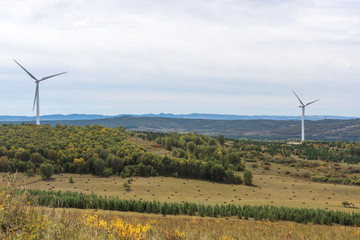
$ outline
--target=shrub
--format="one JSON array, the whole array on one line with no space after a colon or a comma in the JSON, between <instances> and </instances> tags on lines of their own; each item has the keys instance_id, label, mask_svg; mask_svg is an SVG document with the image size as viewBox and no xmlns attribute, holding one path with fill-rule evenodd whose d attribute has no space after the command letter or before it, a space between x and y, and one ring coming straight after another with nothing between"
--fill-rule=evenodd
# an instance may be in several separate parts
<instances>
[{"instance_id":1,"label":"shrub","mask_svg":"<svg viewBox=\"0 0 360 240\"><path fill-rule=\"evenodd\" d=\"M54 168L52 164L48 163L44 163L40 165L40 174L43 178L47 179L51 178L51 177L54 173Z\"/></svg>"},{"instance_id":2,"label":"shrub","mask_svg":"<svg viewBox=\"0 0 360 240\"><path fill-rule=\"evenodd\" d=\"M252 177L252 172L248 170L245 170L243 176L244 181L245 185L252 185L253 178Z\"/></svg>"},{"instance_id":3,"label":"shrub","mask_svg":"<svg viewBox=\"0 0 360 240\"><path fill-rule=\"evenodd\" d=\"M36 164L36 163L40 164L38 163L42 163L44 158L43 157L40 153L36 152L32 153L31 153L30 157L30 161Z\"/></svg>"},{"instance_id":4,"label":"shrub","mask_svg":"<svg viewBox=\"0 0 360 240\"><path fill-rule=\"evenodd\" d=\"M228 170L226 170L225 173L225 181L230 182L228 183L233 183L235 178L235 176L233 172L234 171Z\"/></svg>"},{"instance_id":5,"label":"shrub","mask_svg":"<svg viewBox=\"0 0 360 240\"><path fill-rule=\"evenodd\" d=\"M217 181L222 181L225 177L225 170L223 166L219 164L216 164L211 168L211 172L212 180Z\"/></svg>"},{"instance_id":6,"label":"shrub","mask_svg":"<svg viewBox=\"0 0 360 240\"><path fill-rule=\"evenodd\" d=\"M30 168L32 169L28 169L25 171L25 175L31 177L35 175L34 169Z\"/></svg>"},{"instance_id":7,"label":"shrub","mask_svg":"<svg viewBox=\"0 0 360 240\"><path fill-rule=\"evenodd\" d=\"M130 191L131 190L131 186L128 182L124 182L123 186L126 191Z\"/></svg>"},{"instance_id":8,"label":"shrub","mask_svg":"<svg viewBox=\"0 0 360 240\"><path fill-rule=\"evenodd\" d=\"M306 172L307 173L303 173L302 176L305 178L310 178L310 173Z\"/></svg>"},{"instance_id":9,"label":"shrub","mask_svg":"<svg viewBox=\"0 0 360 240\"><path fill-rule=\"evenodd\" d=\"M247 159L244 161L249 162L257 162L257 160L255 159Z\"/></svg>"},{"instance_id":10,"label":"shrub","mask_svg":"<svg viewBox=\"0 0 360 240\"><path fill-rule=\"evenodd\" d=\"M241 176L237 175L235 175L234 178L233 183L236 184L242 184L243 182Z\"/></svg>"},{"instance_id":11,"label":"shrub","mask_svg":"<svg viewBox=\"0 0 360 240\"><path fill-rule=\"evenodd\" d=\"M6 170L6 165L7 165L9 161L7 156L1 156L0 159L0 171L2 171Z\"/></svg>"},{"instance_id":12,"label":"shrub","mask_svg":"<svg viewBox=\"0 0 360 240\"><path fill-rule=\"evenodd\" d=\"M126 240L135 239L145 239L146 233L150 228L149 224L143 225L139 224L135 226L131 224L126 223L121 219L116 217L110 220L108 220L102 217L99 217L98 212L94 214L87 213L82 216L82 223L87 226L91 228L92 232L96 233L94 237L98 235L98 233L102 230L108 234L108 239L122 239Z\"/></svg>"},{"instance_id":13,"label":"shrub","mask_svg":"<svg viewBox=\"0 0 360 240\"><path fill-rule=\"evenodd\" d=\"M74 181L72 177L73 176L69 176L68 181L69 179L69 183L74 183Z\"/></svg>"},{"instance_id":14,"label":"shrub","mask_svg":"<svg viewBox=\"0 0 360 240\"><path fill-rule=\"evenodd\" d=\"M94 170L96 175L101 176L99 175L103 175L102 174L105 169L105 164L103 160L98 158L99 159L95 159L93 165Z\"/></svg>"},{"instance_id":15,"label":"shrub","mask_svg":"<svg viewBox=\"0 0 360 240\"><path fill-rule=\"evenodd\" d=\"M359 185L360 185L360 180L358 180L354 182L354 184Z\"/></svg>"},{"instance_id":16,"label":"shrub","mask_svg":"<svg viewBox=\"0 0 360 240\"><path fill-rule=\"evenodd\" d=\"M172 151L172 148L173 144L171 138L166 138L165 142L165 146L166 150L171 151Z\"/></svg>"},{"instance_id":17,"label":"shrub","mask_svg":"<svg viewBox=\"0 0 360 240\"><path fill-rule=\"evenodd\" d=\"M224 145L225 143L225 139L224 135L219 135L218 138L218 142L221 144L219 145Z\"/></svg>"},{"instance_id":18,"label":"shrub","mask_svg":"<svg viewBox=\"0 0 360 240\"><path fill-rule=\"evenodd\" d=\"M113 169L111 168L105 168L102 174L103 177L111 177L109 176L113 175Z\"/></svg>"}]
</instances>

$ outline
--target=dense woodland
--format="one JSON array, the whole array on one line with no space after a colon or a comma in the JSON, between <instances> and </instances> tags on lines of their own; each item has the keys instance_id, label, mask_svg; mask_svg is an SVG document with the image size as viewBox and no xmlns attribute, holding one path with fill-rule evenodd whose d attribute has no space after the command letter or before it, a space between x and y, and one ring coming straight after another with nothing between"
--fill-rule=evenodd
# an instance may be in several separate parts
<instances>
[{"instance_id":1,"label":"dense woodland","mask_svg":"<svg viewBox=\"0 0 360 240\"><path fill-rule=\"evenodd\" d=\"M107 128L95 125L86 127L57 125L53 128L49 125L37 126L33 124L14 125L10 124L3 124L0 128L0 170L12 172L17 170L31 175L38 172L42 164L51 165L55 173L65 172L72 173L89 173L101 176L119 175L123 177L136 176L155 176L159 175L166 176L200 178L217 181L224 181L232 183L241 183L243 179L230 168L226 161L212 158L203 158L199 159L194 157L185 159L181 156L159 156L128 140L129 135L123 127L117 128ZM202 136L202 144L209 145L207 141L217 144L213 137ZM237 165L241 167L240 158Z\"/></svg>"},{"instance_id":2,"label":"dense woodland","mask_svg":"<svg viewBox=\"0 0 360 240\"><path fill-rule=\"evenodd\" d=\"M193 133L163 133L141 132L127 132L124 127L110 128L97 125L85 126L75 126L57 125L53 127L46 125L39 126L32 124L2 124L0 128L0 170L9 172L20 171L30 175L37 173L43 168L50 166L54 173L89 173L100 176L118 175L123 177L138 176L167 176L196 178L233 183L252 183L242 178L245 168L245 162L256 162L266 166L273 162L286 164L292 167L308 167L319 168L323 173L310 176L314 181L334 182L349 184L360 184L360 180L352 174L360 171L355 167L349 167L346 172L336 168L335 171L326 171L320 168L318 161L335 164L343 162L356 165L360 160L360 142L306 142L300 145L295 145L280 141L229 140L222 135L215 137ZM155 147L165 148L169 154L158 155L131 141L131 137L140 138L151 143Z\"/></svg>"}]
</instances>

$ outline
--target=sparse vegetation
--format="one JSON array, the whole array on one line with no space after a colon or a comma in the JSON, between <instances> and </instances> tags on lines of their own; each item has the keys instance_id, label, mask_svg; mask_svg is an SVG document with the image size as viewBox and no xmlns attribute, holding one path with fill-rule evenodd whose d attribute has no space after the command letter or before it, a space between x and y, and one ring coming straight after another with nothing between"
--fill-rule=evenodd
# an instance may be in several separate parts
<instances>
[{"instance_id":1,"label":"sparse vegetation","mask_svg":"<svg viewBox=\"0 0 360 240\"><path fill-rule=\"evenodd\" d=\"M126 182L125 183L124 181L123 186L126 191L130 191L131 190L131 186L130 183Z\"/></svg>"}]
</instances>

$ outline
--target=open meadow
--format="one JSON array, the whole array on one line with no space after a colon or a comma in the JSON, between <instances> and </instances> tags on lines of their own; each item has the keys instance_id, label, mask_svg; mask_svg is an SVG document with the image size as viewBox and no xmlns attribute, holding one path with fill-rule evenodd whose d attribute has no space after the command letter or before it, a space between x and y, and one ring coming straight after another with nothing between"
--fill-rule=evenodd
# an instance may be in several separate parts
<instances>
[{"instance_id":1,"label":"open meadow","mask_svg":"<svg viewBox=\"0 0 360 240\"><path fill-rule=\"evenodd\" d=\"M100 219L113 219L120 218L125 222L134 226L140 224L144 227L147 223L150 227L147 233L145 239L171 239L175 240L190 239L217 239L230 240L241 239L245 240L254 239L282 239L286 240L293 239L310 239L314 240L333 239L338 239L349 240L360 239L360 228L356 227L340 226L329 226L309 224L302 224L283 221L279 222L275 222L248 220L241 220L234 218L217 218L181 216L168 216L164 217L160 215L133 213L127 213L112 211L96 211L92 210L85 213L94 216L98 215ZM74 218L84 215L84 211L75 209L63 210L56 210L58 215L65 214L69 214Z\"/></svg>"},{"instance_id":2,"label":"open meadow","mask_svg":"<svg viewBox=\"0 0 360 240\"><path fill-rule=\"evenodd\" d=\"M315 240L330 239L336 240L341 239L347 240L360 239L360 227L316 225L311 223L305 224L283 221L276 222L248 220L243 220L231 217L221 218L215 218L191 216L167 216L156 214L145 214L130 212L126 212L95 210L65 209L34 206L26 200L25 195L15 194L4 190L0 192L0 217L2 229L0 239L127 239L167 239L171 240L194 239L286 239L311 239Z\"/></svg>"},{"instance_id":3,"label":"open meadow","mask_svg":"<svg viewBox=\"0 0 360 240\"><path fill-rule=\"evenodd\" d=\"M42 180L40 176L30 177L26 176L22 173L18 173L16 179L16 185L31 189L70 191L88 193L94 193L98 195L115 196L124 199L129 199L166 202L190 202L208 204L213 205L218 204L261 205L266 205L283 206L301 208L318 208L342 211L359 212L360 200L359 198L360 190L358 186L312 182L305 179L286 176L280 176L268 174L254 174L253 186L225 184L201 180L176 178L170 177L132 177L130 182L130 191L125 190L123 185L130 178L123 178L116 176L105 178L95 176L87 174L60 174L54 175L50 180ZM343 200L354 204L355 208L345 208L342 204ZM3 175L0 181L4 184L8 180ZM69 177L72 177L74 183L69 183Z\"/></svg>"}]
</instances>

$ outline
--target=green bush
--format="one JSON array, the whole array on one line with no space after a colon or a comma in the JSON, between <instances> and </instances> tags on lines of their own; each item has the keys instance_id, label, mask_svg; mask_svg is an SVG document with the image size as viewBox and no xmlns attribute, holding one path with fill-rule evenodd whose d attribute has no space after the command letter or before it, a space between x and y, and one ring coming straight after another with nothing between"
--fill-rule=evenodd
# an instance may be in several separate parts
<instances>
[{"instance_id":1,"label":"green bush","mask_svg":"<svg viewBox=\"0 0 360 240\"><path fill-rule=\"evenodd\" d=\"M73 176L69 176L68 181L69 179L69 183L74 183L74 181L72 177Z\"/></svg>"},{"instance_id":2,"label":"green bush","mask_svg":"<svg viewBox=\"0 0 360 240\"><path fill-rule=\"evenodd\" d=\"M54 173L54 168L52 164L48 163L44 163L40 165L40 174L43 178L47 179L51 178L51 177Z\"/></svg>"},{"instance_id":3,"label":"green bush","mask_svg":"<svg viewBox=\"0 0 360 240\"><path fill-rule=\"evenodd\" d=\"M113 169L111 168L105 168L102 174L103 177L111 177L109 176L113 175Z\"/></svg>"},{"instance_id":4,"label":"green bush","mask_svg":"<svg viewBox=\"0 0 360 240\"><path fill-rule=\"evenodd\" d=\"M248 185L249 186L253 184L253 181L252 172L248 170L245 170L243 174L243 177L245 185Z\"/></svg>"},{"instance_id":5,"label":"green bush","mask_svg":"<svg viewBox=\"0 0 360 240\"><path fill-rule=\"evenodd\" d=\"M124 182L123 186L126 191L130 191L131 190L131 186L128 182Z\"/></svg>"},{"instance_id":6,"label":"green bush","mask_svg":"<svg viewBox=\"0 0 360 240\"><path fill-rule=\"evenodd\" d=\"M34 169L28 169L25 171L25 175L31 177L35 175Z\"/></svg>"}]
</instances>

